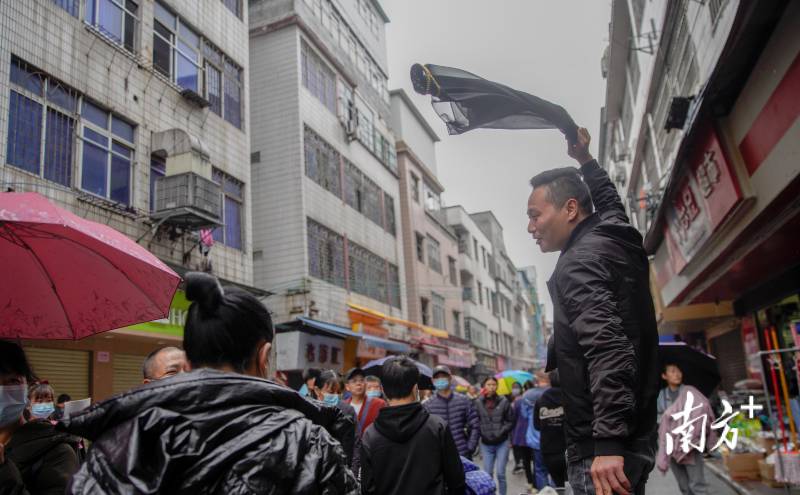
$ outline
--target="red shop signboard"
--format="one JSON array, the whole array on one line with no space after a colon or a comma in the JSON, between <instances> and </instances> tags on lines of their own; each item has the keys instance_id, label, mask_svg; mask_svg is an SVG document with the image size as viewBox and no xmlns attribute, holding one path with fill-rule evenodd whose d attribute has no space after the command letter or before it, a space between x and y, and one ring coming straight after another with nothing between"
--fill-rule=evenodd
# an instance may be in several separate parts
<instances>
[{"instance_id":1,"label":"red shop signboard","mask_svg":"<svg viewBox=\"0 0 800 495\"><path fill-rule=\"evenodd\" d=\"M712 236L743 200L741 188L737 177L723 151L714 126L708 123L698 129L692 148L687 156L687 165L682 177L677 181L678 186L669 199L670 203L666 210L665 239L669 255L669 277L680 272L708 242Z\"/></svg>"}]
</instances>

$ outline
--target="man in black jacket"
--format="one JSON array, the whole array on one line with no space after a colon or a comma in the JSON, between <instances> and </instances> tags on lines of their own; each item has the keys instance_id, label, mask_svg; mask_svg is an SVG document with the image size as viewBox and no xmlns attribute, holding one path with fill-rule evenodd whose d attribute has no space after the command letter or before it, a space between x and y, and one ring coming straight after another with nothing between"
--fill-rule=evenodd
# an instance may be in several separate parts
<instances>
[{"instance_id":1,"label":"man in black jacket","mask_svg":"<svg viewBox=\"0 0 800 495\"><path fill-rule=\"evenodd\" d=\"M548 369L558 368L564 401L569 481L576 494L643 493L648 474L654 465L656 412L656 395L658 391L657 327L649 287L649 265L640 233L630 225L622 203L613 184L588 151L590 138L586 129L580 129L577 140L569 145L568 154L581 164L580 173L572 167L547 171L531 179L533 190L528 200L529 231L543 252L561 251L560 256L548 286L554 307L554 335L548 355Z\"/></svg>"},{"instance_id":2,"label":"man in black jacket","mask_svg":"<svg viewBox=\"0 0 800 495\"><path fill-rule=\"evenodd\" d=\"M419 403L418 390L419 370L411 360L405 357L389 360L383 365L382 376L383 389L390 405L381 409L375 422L364 432L361 445L361 486L363 494L399 495L403 494L416 495L464 494L466 488L463 467L452 436L444 420L427 412Z\"/></svg>"}]
</instances>

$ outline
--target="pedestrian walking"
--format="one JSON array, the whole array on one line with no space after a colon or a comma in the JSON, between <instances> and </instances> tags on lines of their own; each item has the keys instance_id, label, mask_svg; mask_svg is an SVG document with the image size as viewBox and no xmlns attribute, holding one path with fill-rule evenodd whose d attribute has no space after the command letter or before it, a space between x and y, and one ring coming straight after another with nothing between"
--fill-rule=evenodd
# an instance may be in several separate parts
<instances>
[{"instance_id":1,"label":"pedestrian walking","mask_svg":"<svg viewBox=\"0 0 800 495\"><path fill-rule=\"evenodd\" d=\"M706 446L717 441L717 432L710 427L715 419L714 413L709 400L695 387L683 384L683 375L679 366L674 364L666 364L661 377L668 384L658 393L657 404L660 425L658 434L659 446L657 457L657 466L662 473L666 475L667 468L671 470L683 495L704 495L708 493L708 487L704 474L704 453L692 448L685 451L681 448L678 434L673 436L673 452L667 453L666 438L672 434L672 430L683 424L694 424L698 426L691 430L691 445L699 445L701 436L706 439ZM671 416L684 410L690 392L693 404L689 418L677 420Z\"/></svg>"},{"instance_id":2,"label":"pedestrian walking","mask_svg":"<svg viewBox=\"0 0 800 495\"><path fill-rule=\"evenodd\" d=\"M356 433L359 438L363 436L363 432L373 423L381 409L386 406L386 402L381 398L380 381L377 377L371 376L368 383L364 371L360 368L356 367L348 371L346 378L346 386L352 397L345 402L349 404L354 408L356 415ZM374 388L375 380L377 380L378 391ZM372 389L368 390L369 385Z\"/></svg>"},{"instance_id":3,"label":"pedestrian walking","mask_svg":"<svg viewBox=\"0 0 800 495\"><path fill-rule=\"evenodd\" d=\"M544 462L541 449L542 443L540 431L536 426L534 420L534 411L536 402L540 399L549 387L549 381L546 374L542 372L537 372L537 386L526 391L523 397L524 403L522 410L527 420L526 442L530 450L533 468L533 482L530 483L533 489L540 490L549 485L549 478L547 469Z\"/></svg>"},{"instance_id":4,"label":"pedestrian walking","mask_svg":"<svg viewBox=\"0 0 800 495\"><path fill-rule=\"evenodd\" d=\"M498 382L496 378L490 377L484 380L483 387L485 391L485 395L477 399L475 403L480 422L480 448L484 463L484 470L491 475L497 470L498 491L499 495L506 495L507 484L506 479L506 469L509 453L509 435L513 427L515 418L514 411L510 402L504 397L497 395Z\"/></svg>"},{"instance_id":5,"label":"pedestrian walking","mask_svg":"<svg viewBox=\"0 0 800 495\"><path fill-rule=\"evenodd\" d=\"M562 393L557 370L549 373L550 385L535 402L534 409L534 426L540 433L541 456L548 473L556 487L563 487L567 476L567 467L564 453L566 449L564 426L564 409L561 397Z\"/></svg>"},{"instance_id":6,"label":"pedestrian walking","mask_svg":"<svg viewBox=\"0 0 800 495\"><path fill-rule=\"evenodd\" d=\"M467 397L452 390L451 381L452 374L448 366L440 365L433 369L433 383L436 393L423 403L428 412L439 417L445 421L453 437L460 455L470 459L478 446L480 435L480 422L473 402Z\"/></svg>"},{"instance_id":7,"label":"pedestrian walking","mask_svg":"<svg viewBox=\"0 0 800 495\"><path fill-rule=\"evenodd\" d=\"M167 346L152 351L144 360L142 365L143 385L154 381L164 379L179 373L186 371L186 355L184 351L174 346Z\"/></svg>"},{"instance_id":8,"label":"pedestrian walking","mask_svg":"<svg viewBox=\"0 0 800 495\"><path fill-rule=\"evenodd\" d=\"M382 376L383 388L389 404L381 410L373 426L365 431L360 448L362 494L399 495L440 495L465 493L465 474L454 439L444 420L430 413L419 403L418 393L419 369L409 358L402 357L387 361L383 366Z\"/></svg>"},{"instance_id":9,"label":"pedestrian walking","mask_svg":"<svg viewBox=\"0 0 800 495\"><path fill-rule=\"evenodd\" d=\"M370 398L379 398L386 402L383 392L380 378L374 375L370 375L365 377L366 391L366 396Z\"/></svg>"},{"instance_id":10,"label":"pedestrian walking","mask_svg":"<svg viewBox=\"0 0 800 495\"><path fill-rule=\"evenodd\" d=\"M35 377L23 350L18 344L0 340L0 400L0 494L48 494L65 493L71 477L79 468L79 460L76 450L78 439L58 431L48 419L52 413L45 415L43 410L31 421L26 421L23 414L26 409L28 393L27 384L35 382ZM35 385L31 391L37 399L44 398L42 394L49 393L52 401L52 387Z\"/></svg>"},{"instance_id":11,"label":"pedestrian walking","mask_svg":"<svg viewBox=\"0 0 800 495\"><path fill-rule=\"evenodd\" d=\"M341 377L333 370L323 370L320 374L316 381L317 398L324 403L329 406L337 407L341 412L355 424L357 424L356 411L352 405L341 399L342 394ZM354 430L352 435L340 440L349 464L353 466L354 451L356 440L356 430Z\"/></svg>"},{"instance_id":12,"label":"pedestrian walking","mask_svg":"<svg viewBox=\"0 0 800 495\"><path fill-rule=\"evenodd\" d=\"M515 382L512 386L512 392L513 400L512 404L515 415L515 421L511 437L512 451L516 465L511 473L516 474L523 471L529 485L533 485L532 466L531 468L532 454L527 443L526 437L528 426L528 419L522 410L525 403L522 397L522 386Z\"/></svg>"},{"instance_id":13,"label":"pedestrian walking","mask_svg":"<svg viewBox=\"0 0 800 495\"><path fill-rule=\"evenodd\" d=\"M64 422L66 429L93 442L86 461L75 476L69 491L76 494L123 493L143 492L156 493L303 493L357 494L358 486L337 439L354 436L355 424L337 408L303 398L296 392L266 380L274 331L269 311L254 295L235 288L223 289L212 275L189 272L185 277L187 299L192 301L186 319L183 345L191 371L135 389L97 404Z\"/></svg>"},{"instance_id":14,"label":"pedestrian walking","mask_svg":"<svg viewBox=\"0 0 800 495\"><path fill-rule=\"evenodd\" d=\"M531 179L532 191L528 201L529 231L543 252L561 252L548 287L554 306L554 334L548 354L548 370L558 368L564 397L570 484L575 494L642 493L655 456L656 399L659 376L657 352L658 340L654 310L649 288L649 264L639 231L630 224L615 186L589 152L590 137L586 129L580 129L577 138L568 145L568 154L580 164L580 171L570 167L545 171Z\"/></svg>"}]
</instances>

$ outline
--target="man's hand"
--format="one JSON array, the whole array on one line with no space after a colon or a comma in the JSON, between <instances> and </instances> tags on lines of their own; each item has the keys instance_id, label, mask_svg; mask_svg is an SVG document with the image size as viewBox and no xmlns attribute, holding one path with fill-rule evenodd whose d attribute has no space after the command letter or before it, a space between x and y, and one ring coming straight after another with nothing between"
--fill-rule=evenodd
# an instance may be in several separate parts
<instances>
[{"instance_id":1,"label":"man's hand","mask_svg":"<svg viewBox=\"0 0 800 495\"><path fill-rule=\"evenodd\" d=\"M595 489L597 495L630 495L631 486L629 481L625 475L623 470L624 464L624 458L621 456L598 456L594 458L591 468L591 473L592 479Z\"/></svg>"},{"instance_id":2,"label":"man's hand","mask_svg":"<svg viewBox=\"0 0 800 495\"><path fill-rule=\"evenodd\" d=\"M588 132L585 128L579 128L577 132L577 139L575 143L568 143L568 155L577 161L582 165L592 160L593 158L589 151L589 146L591 138Z\"/></svg>"},{"instance_id":3,"label":"man's hand","mask_svg":"<svg viewBox=\"0 0 800 495\"><path fill-rule=\"evenodd\" d=\"M1 441L0 443L0 465L4 464L5 462L5 454L4 452L5 446Z\"/></svg>"}]
</instances>

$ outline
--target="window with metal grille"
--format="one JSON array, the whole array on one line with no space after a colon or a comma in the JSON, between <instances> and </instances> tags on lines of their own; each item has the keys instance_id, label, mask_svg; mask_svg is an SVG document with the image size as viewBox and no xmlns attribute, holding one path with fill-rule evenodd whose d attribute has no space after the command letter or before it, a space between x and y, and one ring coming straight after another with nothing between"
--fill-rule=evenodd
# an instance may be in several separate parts
<instances>
[{"instance_id":1,"label":"window with metal grille","mask_svg":"<svg viewBox=\"0 0 800 495\"><path fill-rule=\"evenodd\" d=\"M436 272L441 274L442 270L440 248L439 242L434 238L430 236L427 236L427 244L428 266Z\"/></svg>"},{"instance_id":2,"label":"window with metal grille","mask_svg":"<svg viewBox=\"0 0 800 495\"><path fill-rule=\"evenodd\" d=\"M220 185L223 197L221 216L225 226L214 228L213 235L214 240L233 248L242 250L243 246L243 230L242 226L244 211L244 183L237 179L218 169L214 168L212 171L212 180Z\"/></svg>"},{"instance_id":3,"label":"window with metal grille","mask_svg":"<svg viewBox=\"0 0 800 495\"><path fill-rule=\"evenodd\" d=\"M396 235L396 219L394 205L394 201L391 196L384 192L383 194L384 204L385 222L384 224L386 231L393 235Z\"/></svg>"},{"instance_id":4,"label":"window with metal grille","mask_svg":"<svg viewBox=\"0 0 800 495\"><path fill-rule=\"evenodd\" d=\"M159 2L155 2L155 12L153 42L153 62L155 69L182 88L191 90L200 95L201 71L201 36L185 24L183 20Z\"/></svg>"},{"instance_id":5,"label":"window with metal grille","mask_svg":"<svg viewBox=\"0 0 800 495\"><path fill-rule=\"evenodd\" d=\"M133 53L136 47L136 37L139 23L138 12L138 4L130 0L86 0L85 21L99 31L106 37Z\"/></svg>"},{"instance_id":6,"label":"window with metal grille","mask_svg":"<svg viewBox=\"0 0 800 495\"><path fill-rule=\"evenodd\" d=\"M443 297L435 293L431 293L432 322L434 327L442 329L446 329L445 314L445 302Z\"/></svg>"},{"instance_id":7,"label":"window with metal grille","mask_svg":"<svg viewBox=\"0 0 800 495\"><path fill-rule=\"evenodd\" d=\"M335 74L321 58L307 43L303 42L301 46L301 77L303 85L327 108L336 115L336 81Z\"/></svg>"},{"instance_id":8,"label":"window with metal grille","mask_svg":"<svg viewBox=\"0 0 800 495\"><path fill-rule=\"evenodd\" d=\"M166 175L166 164L164 159L156 155L151 155L150 174L150 210L151 212L155 211L156 201L156 195L155 191L157 179Z\"/></svg>"},{"instance_id":9,"label":"window with metal grille","mask_svg":"<svg viewBox=\"0 0 800 495\"><path fill-rule=\"evenodd\" d=\"M421 233L415 233L415 237L416 253L418 261L424 263L425 256L424 254L425 238Z\"/></svg>"},{"instance_id":10,"label":"window with metal grille","mask_svg":"<svg viewBox=\"0 0 800 495\"><path fill-rule=\"evenodd\" d=\"M401 298L400 289L399 270L397 266L391 263L388 263L388 303L392 306L401 309Z\"/></svg>"},{"instance_id":11,"label":"window with metal grille","mask_svg":"<svg viewBox=\"0 0 800 495\"><path fill-rule=\"evenodd\" d=\"M308 255L309 271L310 275L341 287L345 287L344 238L314 220L307 218L307 225Z\"/></svg>"},{"instance_id":12,"label":"window with metal grille","mask_svg":"<svg viewBox=\"0 0 800 495\"><path fill-rule=\"evenodd\" d=\"M340 165L339 153L312 130L305 125L304 140L306 175L321 186L337 196L341 198L341 185L339 169Z\"/></svg>"},{"instance_id":13,"label":"window with metal grille","mask_svg":"<svg viewBox=\"0 0 800 495\"><path fill-rule=\"evenodd\" d=\"M126 205L130 205L131 196L132 168L134 161L134 137L135 127L115 114L83 98L81 106L81 116L82 130L80 138L82 142L81 177L81 189L95 195Z\"/></svg>"},{"instance_id":14,"label":"window with metal grille","mask_svg":"<svg viewBox=\"0 0 800 495\"><path fill-rule=\"evenodd\" d=\"M457 286L458 284L458 278L456 266L456 260L448 255L448 267L449 271L450 283Z\"/></svg>"},{"instance_id":15,"label":"window with metal grille","mask_svg":"<svg viewBox=\"0 0 800 495\"><path fill-rule=\"evenodd\" d=\"M68 187L72 186L72 171L74 155L74 144L79 94L59 81L49 77L15 56L10 63L10 81L13 87L10 91L6 159L7 164Z\"/></svg>"},{"instance_id":16,"label":"window with metal grille","mask_svg":"<svg viewBox=\"0 0 800 495\"><path fill-rule=\"evenodd\" d=\"M461 331L460 312L456 311L452 311L453 325L454 332L457 336L461 336Z\"/></svg>"},{"instance_id":17,"label":"window with metal grille","mask_svg":"<svg viewBox=\"0 0 800 495\"><path fill-rule=\"evenodd\" d=\"M385 303L387 302L387 284L388 280L386 262L385 260L366 249L353 242L349 241L348 245L349 279L349 289L354 292L364 295Z\"/></svg>"},{"instance_id":18,"label":"window with metal grille","mask_svg":"<svg viewBox=\"0 0 800 495\"><path fill-rule=\"evenodd\" d=\"M411 191L412 197L415 202L419 203L420 199L420 191L419 193L420 180L414 173L410 174L411 178Z\"/></svg>"}]
</instances>

